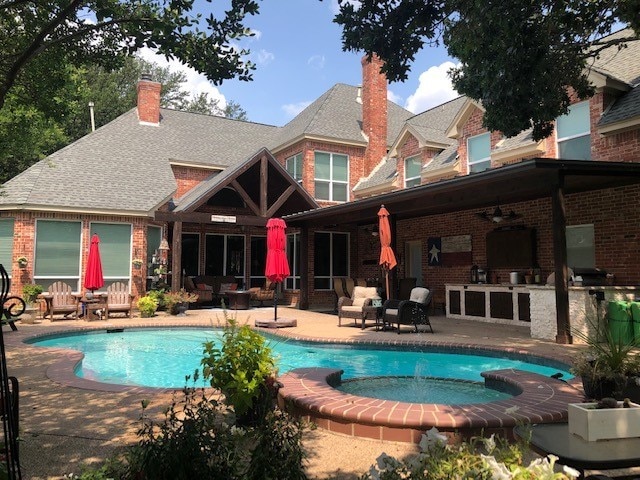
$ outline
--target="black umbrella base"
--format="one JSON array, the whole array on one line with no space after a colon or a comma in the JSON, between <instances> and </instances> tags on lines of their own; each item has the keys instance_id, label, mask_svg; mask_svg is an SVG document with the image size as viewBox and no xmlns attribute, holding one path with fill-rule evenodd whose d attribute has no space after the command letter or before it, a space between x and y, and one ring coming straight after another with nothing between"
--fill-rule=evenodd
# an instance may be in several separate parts
<instances>
[{"instance_id":1,"label":"black umbrella base","mask_svg":"<svg viewBox=\"0 0 640 480\"><path fill-rule=\"evenodd\" d=\"M255 319L255 327L268 328L276 328L293 327L297 327L297 319L289 319L279 318L276 320L271 319L267 320L261 320Z\"/></svg>"}]
</instances>

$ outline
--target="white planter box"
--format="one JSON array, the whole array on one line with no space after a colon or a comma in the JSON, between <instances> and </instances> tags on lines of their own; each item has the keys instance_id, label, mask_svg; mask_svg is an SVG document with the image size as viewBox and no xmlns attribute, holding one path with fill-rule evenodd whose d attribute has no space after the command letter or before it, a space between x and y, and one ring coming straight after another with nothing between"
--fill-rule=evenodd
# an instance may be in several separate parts
<instances>
[{"instance_id":1,"label":"white planter box","mask_svg":"<svg viewBox=\"0 0 640 480\"><path fill-rule=\"evenodd\" d=\"M568 424L569 432L577 435L588 441L593 441L607 439L640 437L640 405L631 402L631 408L622 408L622 402L618 402L619 408L601 409L596 408L597 403L568 404Z\"/></svg>"}]
</instances>

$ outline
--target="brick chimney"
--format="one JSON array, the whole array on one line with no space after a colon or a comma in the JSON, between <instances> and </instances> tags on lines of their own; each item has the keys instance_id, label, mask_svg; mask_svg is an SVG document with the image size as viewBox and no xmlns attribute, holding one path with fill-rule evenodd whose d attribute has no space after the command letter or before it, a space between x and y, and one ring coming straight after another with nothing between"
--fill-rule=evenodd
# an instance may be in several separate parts
<instances>
[{"instance_id":1,"label":"brick chimney","mask_svg":"<svg viewBox=\"0 0 640 480\"><path fill-rule=\"evenodd\" d=\"M368 140L368 146L365 153L365 159L362 175L367 177L387 153L387 80L385 75L380 72L383 62L375 53L369 61L365 55L362 60L362 73L363 77L362 94L362 116L363 120L362 129Z\"/></svg>"},{"instance_id":2,"label":"brick chimney","mask_svg":"<svg viewBox=\"0 0 640 480\"><path fill-rule=\"evenodd\" d=\"M157 82L152 81L150 74L142 74L137 86L137 106L139 122L143 124L159 126L160 116L160 100L161 84Z\"/></svg>"}]
</instances>

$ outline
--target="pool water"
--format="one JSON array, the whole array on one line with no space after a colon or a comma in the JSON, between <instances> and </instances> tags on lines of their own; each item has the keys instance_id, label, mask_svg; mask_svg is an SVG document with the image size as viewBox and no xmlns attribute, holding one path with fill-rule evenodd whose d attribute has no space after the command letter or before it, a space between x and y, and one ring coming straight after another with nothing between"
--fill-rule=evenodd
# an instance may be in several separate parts
<instances>
[{"instance_id":1,"label":"pool water","mask_svg":"<svg viewBox=\"0 0 640 480\"><path fill-rule=\"evenodd\" d=\"M423 377L373 377L371 378L348 380L342 383L337 389L344 392L358 396L415 403L466 404L487 403L511 398L513 394L488 388L482 383L461 380Z\"/></svg>"},{"instance_id":2,"label":"pool water","mask_svg":"<svg viewBox=\"0 0 640 480\"><path fill-rule=\"evenodd\" d=\"M81 351L85 356L75 373L80 377L106 383L165 388L180 388L188 384L184 378L200 368L204 341L219 341L221 329L184 328L180 329L167 328L163 329L128 329L111 333L100 331L48 337L30 342L37 346L56 347ZM525 370L548 376L561 372L565 380L573 377L566 369L529 363L515 358L431 352L405 346L399 349L295 341L269 336L268 341L278 360L278 369L281 374L296 368L309 367L337 368L344 370L343 379L390 376L407 377L434 377L483 382L482 371L511 368ZM196 385L206 385L201 378ZM446 403L457 403L455 399Z\"/></svg>"}]
</instances>

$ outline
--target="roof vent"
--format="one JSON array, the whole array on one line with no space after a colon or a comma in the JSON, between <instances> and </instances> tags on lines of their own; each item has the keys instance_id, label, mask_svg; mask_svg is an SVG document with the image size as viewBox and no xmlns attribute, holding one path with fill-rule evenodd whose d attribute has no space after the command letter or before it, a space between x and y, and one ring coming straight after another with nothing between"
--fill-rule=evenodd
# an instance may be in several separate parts
<instances>
[{"instance_id":1,"label":"roof vent","mask_svg":"<svg viewBox=\"0 0 640 480\"><path fill-rule=\"evenodd\" d=\"M141 80L152 81L152 77L151 73L142 73L141 76Z\"/></svg>"},{"instance_id":2,"label":"roof vent","mask_svg":"<svg viewBox=\"0 0 640 480\"><path fill-rule=\"evenodd\" d=\"M357 95L356 102L362 104L362 87L360 84L357 88Z\"/></svg>"}]
</instances>

